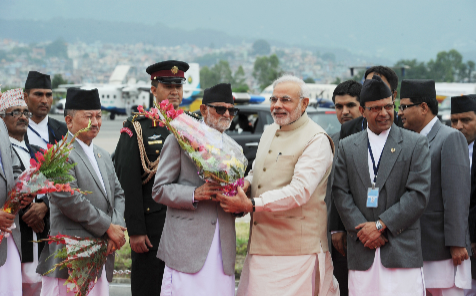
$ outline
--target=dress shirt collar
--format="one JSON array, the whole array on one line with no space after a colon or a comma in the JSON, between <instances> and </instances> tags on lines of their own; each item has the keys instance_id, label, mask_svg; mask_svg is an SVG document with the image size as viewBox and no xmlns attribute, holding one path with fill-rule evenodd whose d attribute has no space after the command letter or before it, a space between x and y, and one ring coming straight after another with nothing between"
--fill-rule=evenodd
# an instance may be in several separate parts
<instances>
[{"instance_id":1,"label":"dress shirt collar","mask_svg":"<svg viewBox=\"0 0 476 296\"><path fill-rule=\"evenodd\" d=\"M438 119L437 116L434 116L434 117L420 132L421 135L426 136L429 134L434 125Z\"/></svg>"},{"instance_id":2,"label":"dress shirt collar","mask_svg":"<svg viewBox=\"0 0 476 296\"><path fill-rule=\"evenodd\" d=\"M92 156L94 159L94 153L93 149L94 149L92 140L91 143L89 146L79 139L77 138L74 140L77 141L80 145L84 151L88 156ZM73 138L74 136L70 131L69 133Z\"/></svg>"},{"instance_id":3,"label":"dress shirt collar","mask_svg":"<svg viewBox=\"0 0 476 296\"><path fill-rule=\"evenodd\" d=\"M48 115L39 123L38 124L34 122L34 121L30 119L29 121L29 125L31 125L35 130L42 131L48 130L48 119L49 119Z\"/></svg>"},{"instance_id":4,"label":"dress shirt collar","mask_svg":"<svg viewBox=\"0 0 476 296\"><path fill-rule=\"evenodd\" d=\"M391 128L391 127L387 130L383 131L378 135L371 131L367 125L367 131L370 144L375 143L385 143L389 135Z\"/></svg>"},{"instance_id":5,"label":"dress shirt collar","mask_svg":"<svg viewBox=\"0 0 476 296\"><path fill-rule=\"evenodd\" d=\"M17 145L24 148L28 150L28 146L27 148L25 141L24 140L22 141L21 142L16 139L12 137L8 137L10 138L10 142L13 144Z\"/></svg>"}]
</instances>

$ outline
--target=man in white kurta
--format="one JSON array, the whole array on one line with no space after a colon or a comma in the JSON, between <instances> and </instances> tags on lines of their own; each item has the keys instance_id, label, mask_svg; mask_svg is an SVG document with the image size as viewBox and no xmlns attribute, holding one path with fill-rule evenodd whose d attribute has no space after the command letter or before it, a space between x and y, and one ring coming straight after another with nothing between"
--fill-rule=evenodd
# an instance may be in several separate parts
<instances>
[{"instance_id":1,"label":"man in white kurta","mask_svg":"<svg viewBox=\"0 0 476 296\"><path fill-rule=\"evenodd\" d=\"M424 137L400 128L393 123L394 107L391 91L378 75L364 82L361 93L361 110L368 123L367 129L344 139L339 142L339 150L335 168L333 191L334 202L347 231L349 278L349 295L373 296L408 295L425 295L425 288L423 278L423 262L421 246L420 223L419 219L427 205L430 191L431 161L428 148L428 141Z\"/></svg>"},{"instance_id":2,"label":"man in white kurta","mask_svg":"<svg viewBox=\"0 0 476 296\"><path fill-rule=\"evenodd\" d=\"M469 158L470 164L471 187L469 220L469 225L471 245L472 249L471 264L472 277L471 288L465 290L465 296L476 296L476 233L476 176L476 170L473 166L473 162L474 158L473 154L474 144L476 137L476 95L464 95L466 96L451 97L451 126L461 132L464 136L468 145Z\"/></svg>"},{"instance_id":3,"label":"man in white kurta","mask_svg":"<svg viewBox=\"0 0 476 296\"><path fill-rule=\"evenodd\" d=\"M440 123L437 117L438 109L438 103L436 99L435 82L431 80L421 80L404 79L401 84L401 95L399 115L402 119L403 127L418 133L428 138L431 157L431 187L429 203L420 220L422 237L422 248L424 263L424 275L427 294L463 296L463 288L471 288L471 265L468 259L471 252L468 225L468 214L471 186L468 172L470 169L466 147L467 142L464 136L456 130Z\"/></svg>"},{"instance_id":4,"label":"man in white kurta","mask_svg":"<svg viewBox=\"0 0 476 296\"><path fill-rule=\"evenodd\" d=\"M215 295L234 296L235 292L234 267L236 250L236 242L234 222L235 218L233 214L225 213L214 197L220 191L220 187L217 183L206 182L198 176L198 169L189 157L180 147L175 137L171 134L165 141L161 154L161 159L158 166L153 188L152 195L155 201L167 206L167 216L156 256L165 262L165 267L161 289L161 296ZM228 129L236 112L230 84L221 83L205 90L200 110L203 117L202 127L207 130L207 143L221 152L223 132Z\"/></svg>"},{"instance_id":5,"label":"man in white kurta","mask_svg":"<svg viewBox=\"0 0 476 296\"><path fill-rule=\"evenodd\" d=\"M42 233L47 236L47 231L44 232L47 220L45 217L48 211L47 205L43 202L34 202L25 212L20 212L20 228L22 236L22 270L23 296L39 296L41 289L41 276L35 272L38 264L38 256L39 252L37 243L31 243L38 239L37 233ZM31 146L27 145L24 140L24 136L27 132L28 122L31 115L23 98L23 93L21 89L8 91L0 100L0 110L3 114L1 115L7 127L9 138L15 153L19 157L22 166L22 170L26 170L30 168L30 162L31 154L39 150L39 148L32 150ZM36 201L40 201L37 196ZM10 93L15 94L11 97Z\"/></svg>"},{"instance_id":6,"label":"man in white kurta","mask_svg":"<svg viewBox=\"0 0 476 296\"><path fill-rule=\"evenodd\" d=\"M327 231L327 212L324 200L326 191L327 179L331 169L333 157L333 144L324 130L310 119L305 111L309 103L304 82L295 76L286 75L277 79L273 84L273 94L270 100L270 109L275 123L267 128L262 136L252 170L246 178L244 190L251 188L251 200L241 189L236 197L218 196L222 206L227 212L252 212L248 253L244 264L237 295L326 295L339 295L338 283L333 276L332 260L328 250Z\"/></svg>"}]
</instances>

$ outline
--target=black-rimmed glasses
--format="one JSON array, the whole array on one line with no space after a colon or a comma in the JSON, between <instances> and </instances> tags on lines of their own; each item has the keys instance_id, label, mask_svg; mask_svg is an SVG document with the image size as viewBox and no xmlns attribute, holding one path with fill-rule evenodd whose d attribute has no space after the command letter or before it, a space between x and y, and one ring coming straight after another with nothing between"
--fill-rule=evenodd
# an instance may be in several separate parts
<instances>
[{"instance_id":1,"label":"black-rimmed glasses","mask_svg":"<svg viewBox=\"0 0 476 296\"><path fill-rule=\"evenodd\" d=\"M217 114L222 115L224 115L228 109L228 111L231 117L232 116L236 115L239 111L239 109L238 108L230 107L230 108L222 106L216 106L208 104L206 104L206 106L211 107L215 109Z\"/></svg>"},{"instance_id":2,"label":"black-rimmed glasses","mask_svg":"<svg viewBox=\"0 0 476 296\"><path fill-rule=\"evenodd\" d=\"M374 106L368 107L364 106L364 108L371 111L372 112L376 113L381 112L382 108L383 108L387 111L393 110L394 108L394 104L386 104L388 105L380 106Z\"/></svg>"},{"instance_id":3,"label":"black-rimmed glasses","mask_svg":"<svg viewBox=\"0 0 476 296\"><path fill-rule=\"evenodd\" d=\"M408 108L410 107L417 106L423 103L421 101L420 103L408 104L399 104L401 105L397 108L402 111L403 111Z\"/></svg>"},{"instance_id":4,"label":"black-rimmed glasses","mask_svg":"<svg viewBox=\"0 0 476 296\"><path fill-rule=\"evenodd\" d=\"M7 113L3 112L0 112L0 115L7 115L11 116L15 118L21 117L21 115L23 115L27 118L31 118L32 116L32 112L26 111L22 111L24 112L17 110Z\"/></svg>"}]
</instances>

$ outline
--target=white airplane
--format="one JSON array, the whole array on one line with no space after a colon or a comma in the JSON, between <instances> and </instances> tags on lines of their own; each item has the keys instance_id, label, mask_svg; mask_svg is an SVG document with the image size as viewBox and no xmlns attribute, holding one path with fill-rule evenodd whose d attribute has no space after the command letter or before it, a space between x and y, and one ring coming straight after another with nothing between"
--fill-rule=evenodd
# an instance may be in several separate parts
<instances>
[{"instance_id":1,"label":"white airplane","mask_svg":"<svg viewBox=\"0 0 476 296\"><path fill-rule=\"evenodd\" d=\"M117 65L109 80L108 84L99 85L89 84L71 84L59 85L58 89L55 89L56 92L66 92L67 88L73 87L77 87L88 90L97 88L98 90L101 102L101 109L110 112L110 119L114 119L116 114L123 114L128 115L140 105L144 106L146 109L153 106L154 97L150 91L151 86L150 82L141 81L137 81L133 78L129 80L125 85L123 83L129 70L131 67L127 65ZM181 106L185 106L189 105L195 100L197 95L201 92L200 85L199 64L195 63L189 63L190 68L185 74L186 81L183 87L183 98ZM57 109L60 104L58 103Z\"/></svg>"}]
</instances>

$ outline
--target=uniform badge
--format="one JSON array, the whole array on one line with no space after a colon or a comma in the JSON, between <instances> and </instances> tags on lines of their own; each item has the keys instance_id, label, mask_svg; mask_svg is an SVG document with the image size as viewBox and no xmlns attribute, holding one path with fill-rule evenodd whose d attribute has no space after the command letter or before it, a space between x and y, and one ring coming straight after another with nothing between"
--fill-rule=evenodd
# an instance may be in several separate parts
<instances>
[{"instance_id":1,"label":"uniform badge","mask_svg":"<svg viewBox=\"0 0 476 296\"><path fill-rule=\"evenodd\" d=\"M160 138L162 136L160 135L154 135L147 138L150 140L156 140Z\"/></svg>"},{"instance_id":2,"label":"uniform badge","mask_svg":"<svg viewBox=\"0 0 476 296\"><path fill-rule=\"evenodd\" d=\"M177 66L173 66L171 70L171 71L175 76L177 74L179 69L178 68Z\"/></svg>"},{"instance_id":3,"label":"uniform badge","mask_svg":"<svg viewBox=\"0 0 476 296\"><path fill-rule=\"evenodd\" d=\"M133 136L133 132L128 128L126 127L124 127L120 129L120 133L126 133L130 136L128 137L131 137Z\"/></svg>"},{"instance_id":4,"label":"uniform badge","mask_svg":"<svg viewBox=\"0 0 476 296\"><path fill-rule=\"evenodd\" d=\"M163 142L162 140L158 140L161 138L161 135L155 135L148 137L148 144L151 145L162 144Z\"/></svg>"},{"instance_id":5,"label":"uniform badge","mask_svg":"<svg viewBox=\"0 0 476 296\"><path fill-rule=\"evenodd\" d=\"M98 154L98 158L101 158L101 154L99 152Z\"/></svg>"}]
</instances>

